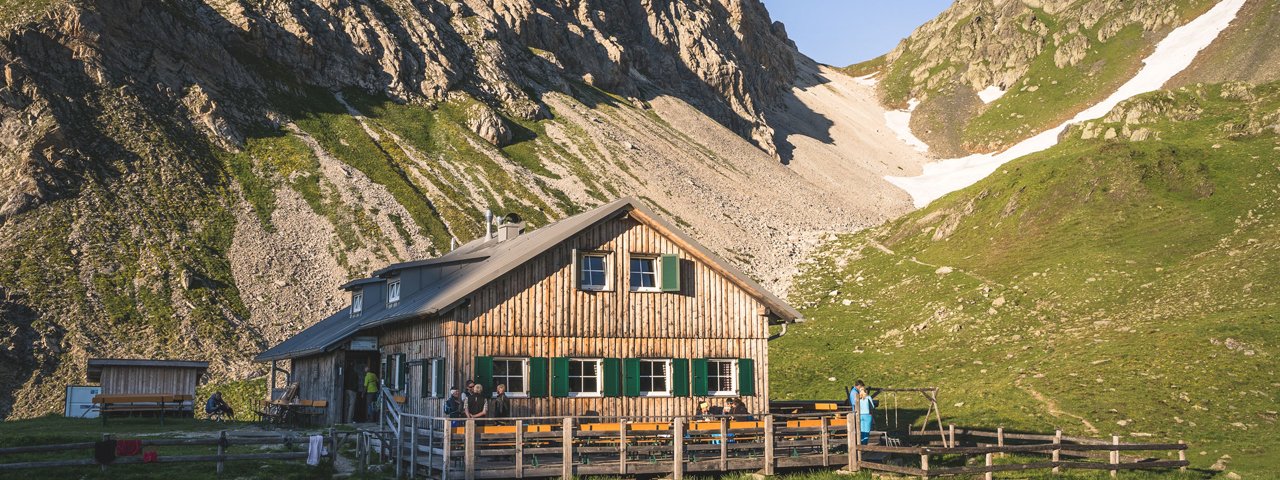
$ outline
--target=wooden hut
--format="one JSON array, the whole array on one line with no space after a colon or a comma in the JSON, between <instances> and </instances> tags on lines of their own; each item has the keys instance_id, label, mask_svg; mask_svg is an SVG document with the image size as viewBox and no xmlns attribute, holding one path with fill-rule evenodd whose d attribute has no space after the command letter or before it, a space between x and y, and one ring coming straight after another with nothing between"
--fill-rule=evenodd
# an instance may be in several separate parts
<instances>
[{"instance_id":1,"label":"wooden hut","mask_svg":"<svg viewBox=\"0 0 1280 480\"><path fill-rule=\"evenodd\" d=\"M313 398L342 406L341 387L355 384L351 378L362 364L376 366L383 384L406 400L405 411L438 416L448 388L473 378L489 392L499 383L506 384L515 416L587 415L620 416L693 414L700 400L722 405L729 396L742 399L752 413L768 410L768 326L800 319L797 311L635 199L625 198L531 231L516 217L507 217L494 232L438 258L392 265L342 287L352 292L353 304L258 356L258 361L291 361L291 379Z\"/></svg>"},{"instance_id":2,"label":"wooden hut","mask_svg":"<svg viewBox=\"0 0 1280 480\"><path fill-rule=\"evenodd\" d=\"M197 387L202 380L209 366L208 362L184 360L120 359L88 359L86 373L87 381L101 386L100 395L185 395L195 399ZM192 404L188 401L183 404L182 409L189 414L192 410Z\"/></svg>"}]
</instances>

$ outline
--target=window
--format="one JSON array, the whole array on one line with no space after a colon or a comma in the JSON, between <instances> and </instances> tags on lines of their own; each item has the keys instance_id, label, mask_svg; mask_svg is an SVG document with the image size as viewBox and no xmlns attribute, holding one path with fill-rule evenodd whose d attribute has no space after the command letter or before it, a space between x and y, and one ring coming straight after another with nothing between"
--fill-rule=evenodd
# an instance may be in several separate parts
<instances>
[{"instance_id":1,"label":"window","mask_svg":"<svg viewBox=\"0 0 1280 480\"><path fill-rule=\"evenodd\" d=\"M407 363L405 354L391 354L386 357L384 361L384 369L383 384L391 390L398 391L404 391L407 386Z\"/></svg>"},{"instance_id":2,"label":"window","mask_svg":"<svg viewBox=\"0 0 1280 480\"><path fill-rule=\"evenodd\" d=\"M389 306L396 304L400 299L401 282L399 278L388 281L388 302Z\"/></svg>"},{"instance_id":3,"label":"window","mask_svg":"<svg viewBox=\"0 0 1280 480\"><path fill-rule=\"evenodd\" d=\"M498 384L505 384L508 396L515 397L523 397L527 395L527 359L519 358L493 358L492 378L494 394Z\"/></svg>"},{"instance_id":4,"label":"window","mask_svg":"<svg viewBox=\"0 0 1280 480\"><path fill-rule=\"evenodd\" d=\"M639 363L639 371L640 393L643 396L667 396L671 394L670 368L671 360L645 360L641 359Z\"/></svg>"},{"instance_id":5,"label":"window","mask_svg":"<svg viewBox=\"0 0 1280 480\"><path fill-rule=\"evenodd\" d=\"M632 256L630 260L630 289L633 291L659 291L657 282L656 265L656 259L652 257L642 257Z\"/></svg>"},{"instance_id":6,"label":"window","mask_svg":"<svg viewBox=\"0 0 1280 480\"><path fill-rule=\"evenodd\" d=\"M601 365L601 359L570 359L568 363L569 369L568 379L569 387L569 396L601 396L601 381L600 377Z\"/></svg>"},{"instance_id":7,"label":"window","mask_svg":"<svg viewBox=\"0 0 1280 480\"><path fill-rule=\"evenodd\" d=\"M709 395L737 395L736 380L737 361L729 359L719 360L713 359L707 361L707 391Z\"/></svg>"},{"instance_id":8,"label":"window","mask_svg":"<svg viewBox=\"0 0 1280 480\"><path fill-rule=\"evenodd\" d=\"M598 291L608 290L607 258L605 254L599 253L588 253L582 255L579 262L580 267L579 278L579 282L581 290Z\"/></svg>"},{"instance_id":9,"label":"window","mask_svg":"<svg viewBox=\"0 0 1280 480\"><path fill-rule=\"evenodd\" d=\"M444 363L444 358L432 358L424 359L421 366L422 370L421 397L425 398L434 397L444 397L444 385L445 375L443 371Z\"/></svg>"},{"instance_id":10,"label":"window","mask_svg":"<svg viewBox=\"0 0 1280 480\"><path fill-rule=\"evenodd\" d=\"M363 295L363 290L353 293L352 298L350 316L354 317L360 315L362 311Z\"/></svg>"}]
</instances>

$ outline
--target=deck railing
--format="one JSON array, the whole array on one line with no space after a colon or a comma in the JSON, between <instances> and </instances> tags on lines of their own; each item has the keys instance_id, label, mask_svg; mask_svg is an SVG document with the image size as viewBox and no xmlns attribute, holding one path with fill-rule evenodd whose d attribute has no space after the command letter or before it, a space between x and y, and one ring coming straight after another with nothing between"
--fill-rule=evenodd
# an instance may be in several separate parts
<instances>
[{"instance_id":1,"label":"deck railing","mask_svg":"<svg viewBox=\"0 0 1280 480\"><path fill-rule=\"evenodd\" d=\"M906 438L888 439L884 432L874 432L869 445L857 445L855 417L841 411L803 414L768 414L752 417L530 417L501 419L455 419L401 414L403 440L392 455L398 470L411 476L445 479L519 478L667 474L676 479L696 472L757 471L769 475L779 469L798 467L829 467L856 471L864 468L923 477L982 474L1027 469L1094 469L1109 470L1186 467L1184 443L1134 444L1071 437L994 433L968 429L922 432ZM1180 459L1121 457L1120 451L1175 451ZM1005 445L1004 440L1018 437L1045 443ZM987 465L970 465L964 458L984 455ZM994 463L995 455L1018 454L1017 458ZM1089 461L1097 453L1106 454L1106 462ZM889 462L891 456L905 461ZM1000 444L982 443L984 438ZM922 443L910 446L914 438Z\"/></svg>"}]
</instances>

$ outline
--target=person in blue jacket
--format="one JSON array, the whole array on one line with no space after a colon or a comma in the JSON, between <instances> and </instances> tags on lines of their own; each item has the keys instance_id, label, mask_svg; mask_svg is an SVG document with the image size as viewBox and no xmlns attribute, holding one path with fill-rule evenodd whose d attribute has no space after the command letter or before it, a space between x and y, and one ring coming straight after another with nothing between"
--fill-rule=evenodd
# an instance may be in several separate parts
<instances>
[{"instance_id":1,"label":"person in blue jacket","mask_svg":"<svg viewBox=\"0 0 1280 480\"><path fill-rule=\"evenodd\" d=\"M855 382L854 388L849 391L849 401L851 406L856 406L856 410L859 414L860 438L860 444L866 444L869 440L871 429L874 410L878 404L874 398L879 392L878 390L873 393L869 391L864 382L860 379Z\"/></svg>"}]
</instances>

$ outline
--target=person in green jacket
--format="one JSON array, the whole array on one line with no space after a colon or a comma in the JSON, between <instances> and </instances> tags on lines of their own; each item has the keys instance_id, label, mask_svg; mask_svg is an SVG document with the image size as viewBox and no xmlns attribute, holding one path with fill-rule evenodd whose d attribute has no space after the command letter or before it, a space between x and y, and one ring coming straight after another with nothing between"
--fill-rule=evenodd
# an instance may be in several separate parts
<instances>
[{"instance_id":1,"label":"person in green jacket","mask_svg":"<svg viewBox=\"0 0 1280 480\"><path fill-rule=\"evenodd\" d=\"M368 366L364 366L364 378L363 382L364 386L363 393L366 406L366 421L372 421L376 418L375 413L378 391L378 379L376 374L370 370Z\"/></svg>"}]
</instances>

